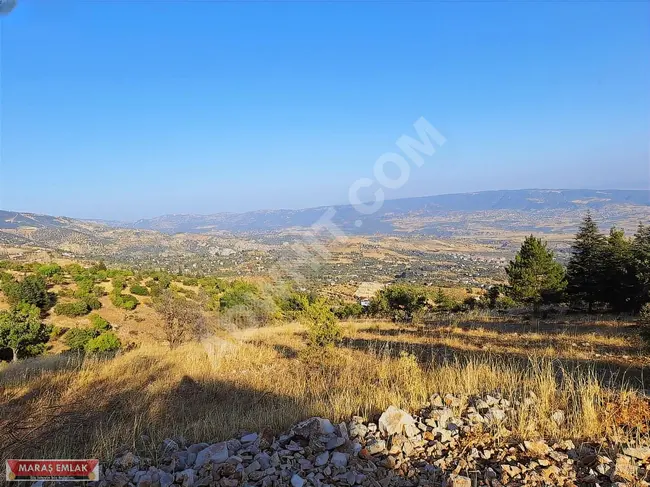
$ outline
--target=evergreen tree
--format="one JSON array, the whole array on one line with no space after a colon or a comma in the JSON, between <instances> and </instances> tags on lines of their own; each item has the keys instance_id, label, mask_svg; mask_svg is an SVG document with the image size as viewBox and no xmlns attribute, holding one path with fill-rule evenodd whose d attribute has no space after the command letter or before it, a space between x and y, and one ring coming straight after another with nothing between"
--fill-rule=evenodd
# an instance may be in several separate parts
<instances>
[{"instance_id":1,"label":"evergreen tree","mask_svg":"<svg viewBox=\"0 0 650 487\"><path fill-rule=\"evenodd\" d=\"M600 232L597 225L588 212L579 229L572 247L572 255L567 268L567 277L568 283L567 292L575 300L585 301L588 305L588 312L592 312L594 303L603 299L605 292L605 282L604 257L606 241L604 237Z\"/></svg>"},{"instance_id":2,"label":"evergreen tree","mask_svg":"<svg viewBox=\"0 0 650 487\"><path fill-rule=\"evenodd\" d=\"M541 303L554 300L564 289L566 285L564 267L554 259L553 252L547 248L547 244L540 239L531 235L525 239L520 249L506 268L510 289L511 296L516 300L533 304L536 314Z\"/></svg>"},{"instance_id":3,"label":"evergreen tree","mask_svg":"<svg viewBox=\"0 0 650 487\"><path fill-rule=\"evenodd\" d=\"M639 311L646 303L650 302L650 227L640 224L631 246L632 258L632 263L636 280L636 289L634 293L634 310Z\"/></svg>"},{"instance_id":4,"label":"evergreen tree","mask_svg":"<svg viewBox=\"0 0 650 487\"><path fill-rule=\"evenodd\" d=\"M624 231L613 227L611 230L606 242L604 258L604 292L603 301L607 302L613 310L619 312L634 310L634 298L636 291L637 283L632 260L631 243L629 239L625 237Z\"/></svg>"}]
</instances>

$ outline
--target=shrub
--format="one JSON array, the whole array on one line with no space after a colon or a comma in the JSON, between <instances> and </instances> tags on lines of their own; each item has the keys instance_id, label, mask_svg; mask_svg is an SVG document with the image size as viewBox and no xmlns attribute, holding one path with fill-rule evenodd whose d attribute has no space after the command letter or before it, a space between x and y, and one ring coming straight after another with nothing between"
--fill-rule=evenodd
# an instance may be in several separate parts
<instances>
[{"instance_id":1,"label":"shrub","mask_svg":"<svg viewBox=\"0 0 650 487\"><path fill-rule=\"evenodd\" d=\"M197 278L187 277L182 280L182 283L186 286L194 286L198 285L198 280Z\"/></svg>"},{"instance_id":2,"label":"shrub","mask_svg":"<svg viewBox=\"0 0 650 487\"><path fill-rule=\"evenodd\" d=\"M101 332L110 330L111 326L109 322L98 314L93 313L89 317L91 324L92 328Z\"/></svg>"},{"instance_id":3,"label":"shrub","mask_svg":"<svg viewBox=\"0 0 650 487\"><path fill-rule=\"evenodd\" d=\"M220 306L223 311L237 306L248 305L255 299L259 289L253 284L243 281L234 281L228 289L223 294L220 298Z\"/></svg>"},{"instance_id":4,"label":"shrub","mask_svg":"<svg viewBox=\"0 0 650 487\"><path fill-rule=\"evenodd\" d=\"M55 263L53 264L45 264L41 265L37 268L36 273L41 276L48 278L52 277L63 272L63 270L61 266Z\"/></svg>"},{"instance_id":5,"label":"shrub","mask_svg":"<svg viewBox=\"0 0 650 487\"><path fill-rule=\"evenodd\" d=\"M358 303L347 303L334 310L336 317L342 320L358 318L362 316L364 312L364 309L362 305Z\"/></svg>"},{"instance_id":6,"label":"shrub","mask_svg":"<svg viewBox=\"0 0 650 487\"><path fill-rule=\"evenodd\" d=\"M130 292L133 294L141 296L147 296L149 295L149 291L146 287L139 284L135 284L130 286Z\"/></svg>"},{"instance_id":7,"label":"shrub","mask_svg":"<svg viewBox=\"0 0 650 487\"><path fill-rule=\"evenodd\" d=\"M392 316L393 320L398 321L411 321L415 313L423 309L426 305L426 297L416 289L409 286L399 285L392 285L383 289L371 300L370 309L372 313L381 316Z\"/></svg>"},{"instance_id":8,"label":"shrub","mask_svg":"<svg viewBox=\"0 0 650 487\"><path fill-rule=\"evenodd\" d=\"M79 351L84 350L88 342L99 335L99 331L89 328L72 328L65 334L64 339L64 343L72 350Z\"/></svg>"},{"instance_id":9,"label":"shrub","mask_svg":"<svg viewBox=\"0 0 650 487\"><path fill-rule=\"evenodd\" d=\"M83 302L87 305L90 310L95 310L99 309L103 306L102 305L98 298L94 296L90 295L84 297L80 300Z\"/></svg>"},{"instance_id":10,"label":"shrub","mask_svg":"<svg viewBox=\"0 0 650 487\"><path fill-rule=\"evenodd\" d=\"M445 293L442 288L438 288L438 289L434 297L434 301L436 304L438 309L445 311L452 311L458 309L459 303L450 296Z\"/></svg>"},{"instance_id":11,"label":"shrub","mask_svg":"<svg viewBox=\"0 0 650 487\"><path fill-rule=\"evenodd\" d=\"M85 346L85 351L89 353L94 353L115 351L121 349L121 342L115 333L111 332L105 332L88 341Z\"/></svg>"},{"instance_id":12,"label":"shrub","mask_svg":"<svg viewBox=\"0 0 650 487\"><path fill-rule=\"evenodd\" d=\"M499 297L496 301L496 309L503 310L504 310L516 307L517 305L516 301L509 296L505 295Z\"/></svg>"},{"instance_id":13,"label":"shrub","mask_svg":"<svg viewBox=\"0 0 650 487\"><path fill-rule=\"evenodd\" d=\"M131 310L135 309L139 302L135 297L131 295L117 294L113 293L115 294L111 294L111 301L116 307L127 310Z\"/></svg>"},{"instance_id":14,"label":"shrub","mask_svg":"<svg viewBox=\"0 0 650 487\"><path fill-rule=\"evenodd\" d=\"M6 295L8 300L11 305L16 305L22 302L35 306L43 310L49 309L53 301L52 297L47 291L46 281L42 276L31 275L26 277L21 281L15 281L9 282L3 285L3 290Z\"/></svg>"},{"instance_id":15,"label":"shrub","mask_svg":"<svg viewBox=\"0 0 650 487\"><path fill-rule=\"evenodd\" d=\"M308 305L301 315L301 319L308 329L308 334L310 345L320 347L329 347L333 345L340 339L342 334L335 315L323 299L320 299Z\"/></svg>"},{"instance_id":16,"label":"shrub","mask_svg":"<svg viewBox=\"0 0 650 487\"><path fill-rule=\"evenodd\" d=\"M72 317L76 317L85 315L89 313L91 309L84 301L78 301L70 303L61 303L55 306L54 310L55 314L65 316Z\"/></svg>"}]
</instances>

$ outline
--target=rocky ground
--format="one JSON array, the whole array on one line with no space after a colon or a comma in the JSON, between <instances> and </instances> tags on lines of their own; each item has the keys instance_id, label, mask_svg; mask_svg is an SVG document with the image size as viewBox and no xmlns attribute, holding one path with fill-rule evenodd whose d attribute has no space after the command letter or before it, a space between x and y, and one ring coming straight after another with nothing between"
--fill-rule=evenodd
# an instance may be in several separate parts
<instances>
[{"instance_id":1,"label":"rocky ground","mask_svg":"<svg viewBox=\"0 0 650 487\"><path fill-rule=\"evenodd\" d=\"M497 441L502 425L514 411L508 400L491 396L472 399L466 407L454 396L434 396L428 405L415 416L391 406L373 423L354 416L349 422L334 425L328 419L312 418L297 424L287 432L276 437L267 431L248 433L236 439L214 444L188 444L182 438L166 439L161 446L157 461L137 456L131 452L122 452L111 465L102 467L100 487L136 487L261 486L324 487L329 485L378 487L439 486L453 487L538 485L543 486L650 486L650 447L627 448L598 444L576 444L569 440L549 444L542 440L517 442ZM564 412L556 411L551 418L560 424L564 421Z\"/></svg>"}]
</instances>

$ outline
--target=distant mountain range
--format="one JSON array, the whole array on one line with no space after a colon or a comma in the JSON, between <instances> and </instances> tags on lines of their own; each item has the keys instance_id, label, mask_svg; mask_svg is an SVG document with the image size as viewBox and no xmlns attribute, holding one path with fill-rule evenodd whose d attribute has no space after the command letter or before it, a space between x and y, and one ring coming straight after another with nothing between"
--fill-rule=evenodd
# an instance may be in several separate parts
<instances>
[{"instance_id":1,"label":"distant mountain range","mask_svg":"<svg viewBox=\"0 0 650 487\"><path fill-rule=\"evenodd\" d=\"M335 213L331 221L347 234L381 234L418 232L427 234L448 235L457 232L459 222L467 220L468 215L483 215L488 223L500 220L507 227L509 213L516 228L530 227L535 228L538 216L545 216L575 214L579 222L579 214L589 209L603 215L607 223L638 218L647 221L650 214L650 192L642 190L558 190L531 189L527 190L504 190L407 198L385 201L380 210L370 215L361 214L351 205L334 206ZM182 233L211 233L220 232L243 233L278 231L310 227L322 217L329 207L320 207L298 210L264 210L241 213L220 213L209 215L166 215L134 222L90 221L0 210L0 229L36 228L62 228L88 233L103 227L154 231L171 234Z\"/></svg>"}]
</instances>

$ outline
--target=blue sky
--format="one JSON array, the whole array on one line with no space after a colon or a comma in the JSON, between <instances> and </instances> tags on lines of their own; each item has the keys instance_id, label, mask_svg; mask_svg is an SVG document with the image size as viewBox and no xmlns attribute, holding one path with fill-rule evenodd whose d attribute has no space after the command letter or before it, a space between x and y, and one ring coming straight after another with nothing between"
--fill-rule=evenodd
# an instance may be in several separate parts
<instances>
[{"instance_id":1,"label":"blue sky","mask_svg":"<svg viewBox=\"0 0 650 487\"><path fill-rule=\"evenodd\" d=\"M412 124L422 115L447 138L447 143L420 168L414 168L408 183L398 190L386 190L387 198L506 188L648 188L650 115L650 2L311 2L109 1L67 1L20 0L14 12L1 19L2 140L0 170L0 208L71 216L130 220L168 213L206 213L272 208L297 208L347 202L348 187L358 178L372 176L374 162L383 152L396 150L395 142L402 134L416 135Z\"/></svg>"}]
</instances>

